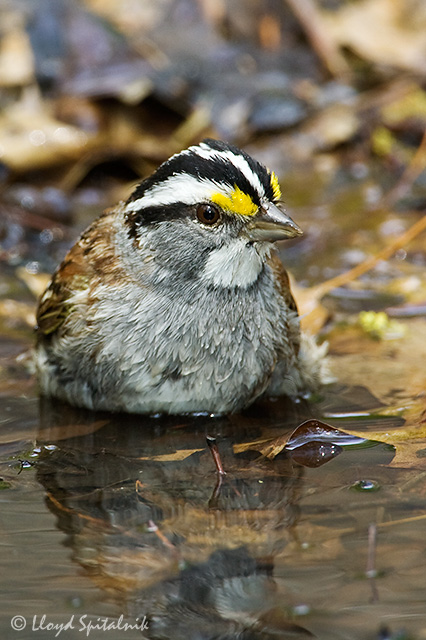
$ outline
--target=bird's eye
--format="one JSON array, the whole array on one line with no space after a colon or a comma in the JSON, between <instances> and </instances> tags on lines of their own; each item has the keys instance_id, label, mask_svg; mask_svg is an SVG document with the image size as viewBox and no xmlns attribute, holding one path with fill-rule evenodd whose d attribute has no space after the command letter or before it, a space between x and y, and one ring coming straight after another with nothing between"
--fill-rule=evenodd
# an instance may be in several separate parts
<instances>
[{"instance_id":1,"label":"bird's eye","mask_svg":"<svg viewBox=\"0 0 426 640\"><path fill-rule=\"evenodd\" d=\"M217 223L221 218L221 214L219 209L213 205L204 203L205 204L201 204L197 207L196 214L198 219L202 224L209 225L213 225Z\"/></svg>"}]
</instances>

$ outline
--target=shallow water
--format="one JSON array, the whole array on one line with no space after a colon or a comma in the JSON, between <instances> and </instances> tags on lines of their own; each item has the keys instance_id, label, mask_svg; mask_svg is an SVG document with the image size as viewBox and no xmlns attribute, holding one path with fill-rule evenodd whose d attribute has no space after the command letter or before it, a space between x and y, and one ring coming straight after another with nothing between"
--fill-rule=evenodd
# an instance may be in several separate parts
<instances>
[{"instance_id":1,"label":"shallow water","mask_svg":"<svg viewBox=\"0 0 426 640\"><path fill-rule=\"evenodd\" d=\"M326 416L327 423L352 431L402 430L405 421L397 416L380 415L380 403L364 389L333 387L315 404L266 403L241 415L228 418L178 418L154 419L83 412L45 402L40 405L32 388L21 397L3 396L0 409L1 435L1 535L2 597L1 636L7 638L82 638L137 638L144 623L146 638L351 638L385 638L385 627L399 638L426 638L424 514L424 458L419 457L419 469L394 466L395 448L388 444L367 442L336 448L323 465L306 454L300 463L287 451L270 460L256 452L256 443L288 433L307 418ZM226 475L219 478L205 436L215 437ZM13 616L23 616L27 628L15 632L10 626ZM421 457L426 443L417 442Z\"/></svg>"}]
</instances>

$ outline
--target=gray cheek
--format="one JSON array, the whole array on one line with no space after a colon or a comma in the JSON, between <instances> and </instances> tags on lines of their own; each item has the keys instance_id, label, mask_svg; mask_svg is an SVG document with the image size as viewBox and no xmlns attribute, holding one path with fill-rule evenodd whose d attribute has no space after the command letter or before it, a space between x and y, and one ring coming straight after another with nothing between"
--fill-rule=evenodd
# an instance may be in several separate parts
<instances>
[{"instance_id":1,"label":"gray cheek","mask_svg":"<svg viewBox=\"0 0 426 640\"><path fill-rule=\"evenodd\" d=\"M191 221L179 225L175 225L173 229L169 225L158 228L155 240L155 257L154 262L157 268L156 276L162 280L171 278L173 283L198 280L199 276L203 271L210 253L219 247L224 246L225 242L223 234L214 233L213 230L199 228Z\"/></svg>"}]
</instances>

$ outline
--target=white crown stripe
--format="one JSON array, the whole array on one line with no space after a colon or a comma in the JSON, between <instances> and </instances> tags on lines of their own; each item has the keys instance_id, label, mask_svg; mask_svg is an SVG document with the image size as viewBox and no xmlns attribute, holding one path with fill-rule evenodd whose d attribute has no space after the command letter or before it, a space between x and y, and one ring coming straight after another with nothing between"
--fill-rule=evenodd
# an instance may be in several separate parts
<instances>
[{"instance_id":1,"label":"white crown stripe","mask_svg":"<svg viewBox=\"0 0 426 640\"><path fill-rule=\"evenodd\" d=\"M232 163L246 178L257 191L261 197L265 194L264 188L257 175L250 167L246 159L242 155L236 154L231 151L221 151L213 149L203 143L199 146L190 147L190 150L201 157L208 159L220 158L221 159Z\"/></svg>"}]
</instances>

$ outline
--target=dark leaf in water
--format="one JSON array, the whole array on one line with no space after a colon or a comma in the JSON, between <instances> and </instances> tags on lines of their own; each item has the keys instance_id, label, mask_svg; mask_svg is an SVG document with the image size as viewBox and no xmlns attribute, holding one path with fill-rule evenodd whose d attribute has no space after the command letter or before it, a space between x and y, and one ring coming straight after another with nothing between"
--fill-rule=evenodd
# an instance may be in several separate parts
<instances>
[{"instance_id":1,"label":"dark leaf in water","mask_svg":"<svg viewBox=\"0 0 426 640\"><path fill-rule=\"evenodd\" d=\"M317 441L313 441L296 448L292 452L292 457L294 461L303 466L311 468L316 468L321 466L340 454L343 450L343 448L336 444L321 442Z\"/></svg>"},{"instance_id":2,"label":"dark leaf in water","mask_svg":"<svg viewBox=\"0 0 426 640\"><path fill-rule=\"evenodd\" d=\"M349 434L317 420L312 419L304 422L297 427L294 431L289 434L287 433L272 440L254 442L241 445L234 446L234 451L239 452L249 449L257 451L263 456L271 460L284 450L293 451L307 444L315 443L320 445L325 443L343 446L364 443L365 439ZM306 466L319 466L315 464ZM313 454L314 458L319 454ZM330 455L331 451L325 455ZM305 459L308 457L301 456ZM335 451L332 455L336 455Z\"/></svg>"},{"instance_id":3,"label":"dark leaf in water","mask_svg":"<svg viewBox=\"0 0 426 640\"><path fill-rule=\"evenodd\" d=\"M305 444L315 441L325 442L344 445L360 444L366 440L359 437L345 432L323 422L312 419L304 422L296 428L287 440L286 445L286 449L291 450L300 447Z\"/></svg>"}]
</instances>

